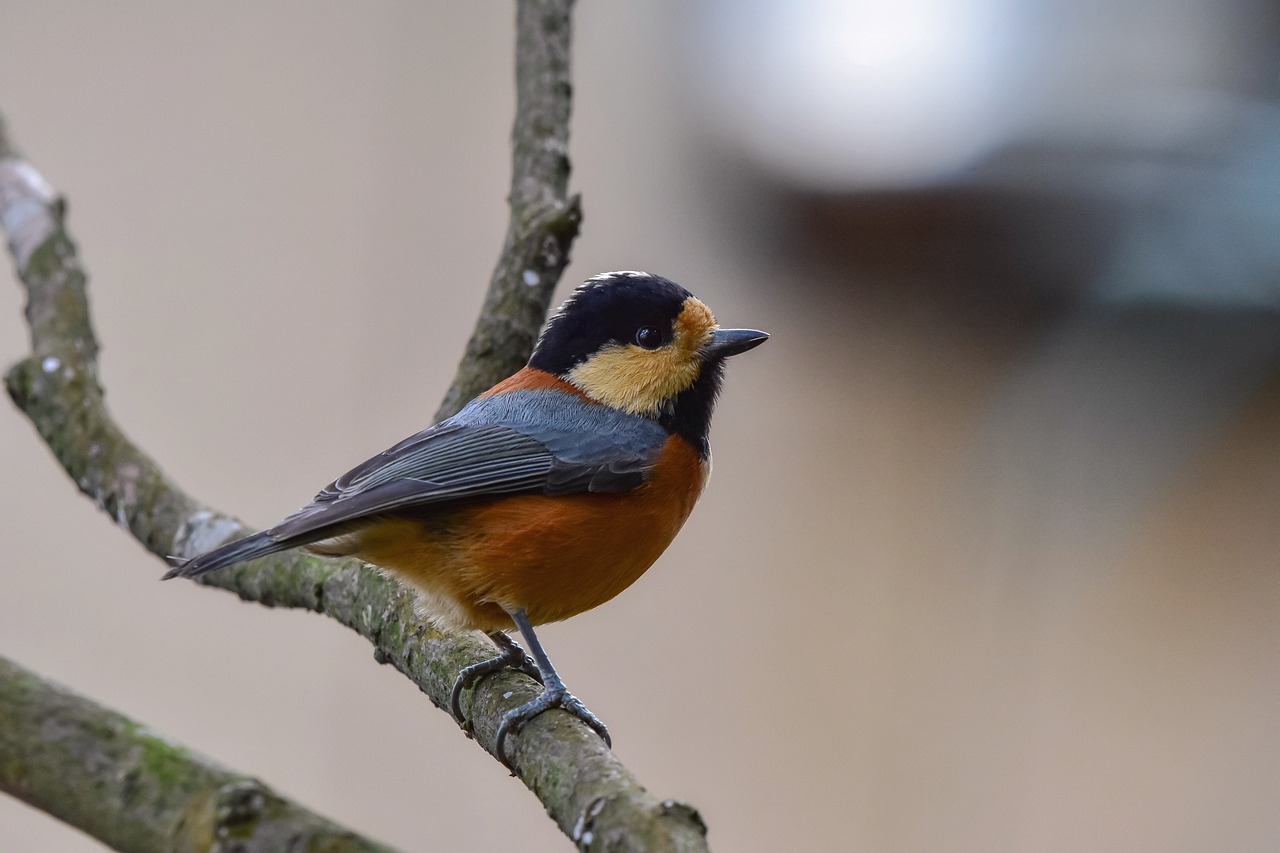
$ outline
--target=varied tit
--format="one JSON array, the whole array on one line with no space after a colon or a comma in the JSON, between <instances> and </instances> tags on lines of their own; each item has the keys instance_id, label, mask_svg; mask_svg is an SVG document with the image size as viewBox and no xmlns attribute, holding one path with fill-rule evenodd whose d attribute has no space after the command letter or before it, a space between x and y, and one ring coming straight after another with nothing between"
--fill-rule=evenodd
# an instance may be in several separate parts
<instances>
[{"instance_id":1,"label":"varied tit","mask_svg":"<svg viewBox=\"0 0 1280 853\"><path fill-rule=\"evenodd\" d=\"M411 437L359 465L323 489L312 502L270 528L175 566L165 577L192 577L296 546L324 556L355 557L390 571L419 590L428 614L444 629L485 631L500 649L496 657L463 670L453 688L453 712L465 726L460 696L482 676L510 665L528 672L544 684L543 694L506 714L497 733L496 753L506 763L505 739L542 711L558 706L578 717L609 743L608 728L566 689L534 633L534 626L571 617L608 601L639 578L669 545L689 515L709 476L711 457L707 433L727 358L762 344L769 336L761 331L719 328L706 305L670 279L639 272L614 272L593 277L576 289L550 320L525 368L478 396L454 416ZM506 632L518 628L533 655L532 662Z\"/></svg>"}]
</instances>

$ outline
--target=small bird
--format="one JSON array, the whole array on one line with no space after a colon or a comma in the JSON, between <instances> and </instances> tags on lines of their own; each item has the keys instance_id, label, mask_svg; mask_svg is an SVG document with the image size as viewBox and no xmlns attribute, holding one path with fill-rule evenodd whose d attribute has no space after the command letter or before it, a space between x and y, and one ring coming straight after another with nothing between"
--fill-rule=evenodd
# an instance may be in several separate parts
<instances>
[{"instance_id":1,"label":"small bird","mask_svg":"<svg viewBox=\"0 0 1280 853\"><path fill-rule=\"evenodd\" d=\"M576 289L549 321L525 367L474 399L457 414L410 437L356 467L321 490L314 500L269 529L223 546L173 568L163 577L193 577L297 546L323 556L355 557L391 572L418 589L428 614L443 630L483 630L500 650L498 656L463 669L453 687L452 713L467 728L460 697L483 676L506 667L522 669L544 685L541 695L503 716L495 752L507 766L506 739L547 708L559 707L575 715L610 743L607 727L567 690L534 633L534 626L565 619L607 602L638 579L666 549L688 517L710 474L709 424L728 357L752 349L769 337L762 331L719 328L707 306L674 281L648 273L623 271L594 276ZM524 636L533 660L505 633L515 627Z\"/></svg>"}]
</instances>

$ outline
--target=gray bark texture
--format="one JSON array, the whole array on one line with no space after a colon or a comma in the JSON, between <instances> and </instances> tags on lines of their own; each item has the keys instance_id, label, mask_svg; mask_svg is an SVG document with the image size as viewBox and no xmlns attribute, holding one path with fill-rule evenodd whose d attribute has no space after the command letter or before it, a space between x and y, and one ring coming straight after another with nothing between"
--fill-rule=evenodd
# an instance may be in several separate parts
<instances>
[{"instance_id":1,"label":"gray bark texture","mask_svg":"<svg viewBox=\"0 0 1280 853\"><path fill-rule=\"evenodd\" d=\"M323 851L327 853L392 853L390 848L363 838L281 797L257 780L227 770L123 716L49 682L0 657L0 789L116 848L129 851L188 853L212 849L212 840L243 853L276 853L283 850Z\"/></svg>"},{"instance_id":2,"label":"gray bark texture","mask_svg":"<svg viewBox=\"0 0 1280 853\"><path fill-rule=\"evenodd\" d=\"M160 559L190 557L251 531L233 517L204 505L182 491L119 429L105 407L86 292L87 279L64 223L64 206L36 170L18 154L0 124L0 212L17 272L27 291L26 315L31 331L31 354L6 374L7 391L83 493ZM571 0L519 0L517 7L517 112L514 131L510 224L475 330L437 417L447 417L477 393L519 368L527 359L578 230L580 211L577 198L567 197ZM446 707L458 670L493 654L491 644L479 635L441 634L415 613L413 594L390 578L355 561L326 560L288 552L207 575L199 580L266 606L309 609L327 615L372 641L376 658L406 675L439 707ZM706 851L705 827L693 807L652 797L585 724L557 709L534 719L508 746L518 774L578 849L618 851ZM492 754L503 713L535 697L540 687L525 675L507 671L481 681L469 706L477 742ZM0 759L0 788L22 797L24 789L8 775L16 768ZM80 823L75 824L110 844L113 840ZM138 806L120 799L120 810Z\"/></svg>"}]
</instances>

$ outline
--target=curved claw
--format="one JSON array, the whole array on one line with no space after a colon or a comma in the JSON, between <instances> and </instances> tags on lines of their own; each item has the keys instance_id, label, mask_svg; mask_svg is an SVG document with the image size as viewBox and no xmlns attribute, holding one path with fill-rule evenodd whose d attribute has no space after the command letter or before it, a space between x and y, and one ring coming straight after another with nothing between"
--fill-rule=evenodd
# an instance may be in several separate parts
<instances>
[{"instance_id":1,"label":"curved claw","mask_svg":"<svg viewBox=\"0 0 1280 853\"><path fill-rule=\"evenodd\" d=\"M455 681L451 691L450 709L455 720L470 736L471 732L471 722L465 715L461 706L462 695L465 690L470 688L483 676L506 667L506 661L502 656L498 656L463 668Z\"/></svg>"},{"instance_id":2,"label":"curved claw","mask_svg":"<svg viewBox=\"0 0 1280 853\"><path fill-rule=\"evenodd\" d=\"M482 677L506 668L511 668L525 673L541 684L544 680L536 664L517 643L504 633L496 632L489 636L501 650L497 656L466 667L461 670L451 690L450 710L456 721L471 736L471 722L465 715L461 705L462 695L464 691L474 686Z\"/></svg>"},{"instance_id":3,"label":"curved claw","mask_svg":"<svg viewBox=\"0 0 1280 853\"><path fill-rule=\"evenodd\" d=\"M515 769L506 752L506 741L509 735L518 733L529 721L549 709L560 708L577 718L597 733L610 749L612 745L607 726L597 717L579 700L562 687L558 688L549 688L533 700L506 713L497 733L495 745L495 751L500 761L514 774Z\"/></svg>"}]
</instances>

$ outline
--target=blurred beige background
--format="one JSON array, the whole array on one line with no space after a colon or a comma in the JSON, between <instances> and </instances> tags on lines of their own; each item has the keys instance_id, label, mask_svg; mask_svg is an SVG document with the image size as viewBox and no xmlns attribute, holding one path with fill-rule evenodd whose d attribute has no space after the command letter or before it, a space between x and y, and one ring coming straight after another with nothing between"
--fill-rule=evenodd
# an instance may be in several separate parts
<instances>
[{"instance_id":1,"label":"blurred beige background","mask_svg":"<svg viewBox=\"0 0 1280 853\"><path fill-rule=\"evenodd\" d=\"M1255 851L1280 848L1280 325L1276 312L1280 150L1269 11L1259 4L1064 4L976 3L981 33L1000 35L1003 52L933 49L956 27L876 17L885 4L854 3L853 31L879 39L843 42L818 3L579 4L572 159L587 218L563 289L603 269L646 269L676 278L708 302L724 324L766 328L774 339L732 366L713 432L716 475L687 529L654 569L618 600L542 634L570 687L612 726L618 754L655 793L695 803L721 851ZM509 3L97 4L9 2L0 7L0 106L20 147L70 201L70 224L89 272L109 403L122 425L186 490L259 526L276 521L342 469L425 425L452 375L505 229L513 13ZM193 585L156 583L162 567L79 495L18 413L0 408L0 532L7 549L0 599L0 652L404 850L565 850L568 846L531 796L351 633L311 614L269 611ZM823 33L845 83L886 80L899 58L952 57L927 73L957 85L914 101L905 88L827 93L804 76L811 32ZM9 799L0 799L0 850L82 851L99 845ZM0 288L0 356L7 365L27 351L19 287ZM741 92L753 68L770 86ZM943 1L923 12L961 14Z\"/></svg>"}]
</instances>

